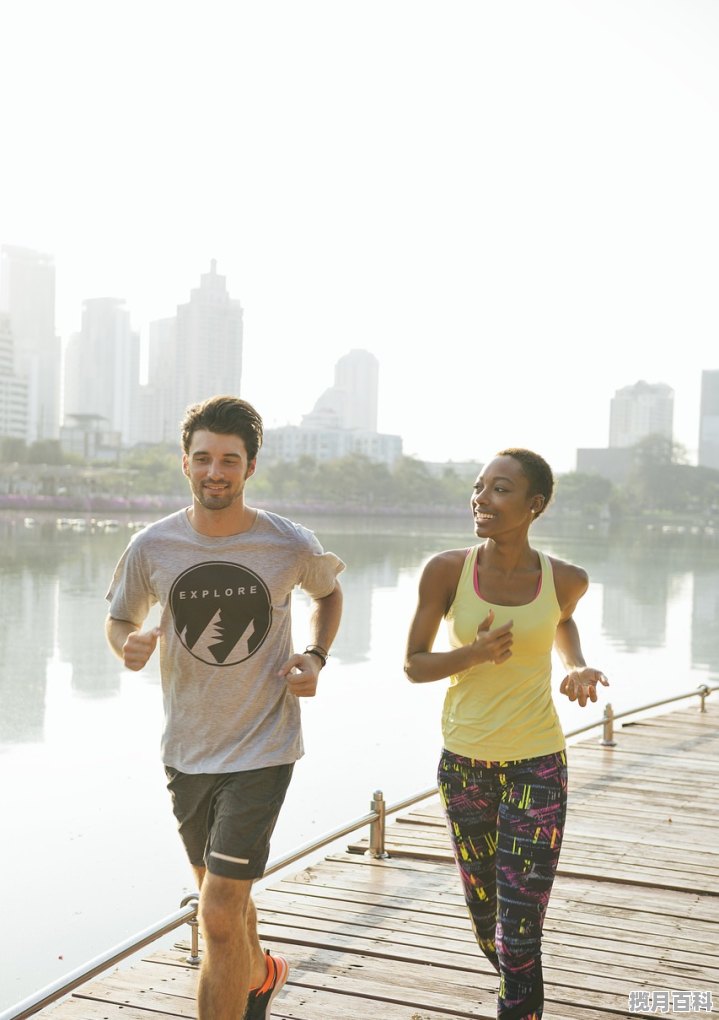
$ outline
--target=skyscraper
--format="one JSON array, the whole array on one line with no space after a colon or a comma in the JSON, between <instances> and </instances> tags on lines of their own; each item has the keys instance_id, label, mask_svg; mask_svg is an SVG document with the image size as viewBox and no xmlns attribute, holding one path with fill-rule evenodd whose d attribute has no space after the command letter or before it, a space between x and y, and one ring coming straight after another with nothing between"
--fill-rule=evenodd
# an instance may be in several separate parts
<instances>
[{"instance_id":1,"label":"skyscraper","mask_svg":"<svg viewBox=\"0 0 719 1020\"><path fill-rule=\"evenodd\" d=\"M177 444L179 422L176 395L176 339L177 321L175 317L152 321L149 327L147 384L140 387L140 400L138 412L138 443L166 443Z\"/></svg>"},{"instance_id":2,"label":"skyscraper","mask_svg":"<svg viewBox=\"0 0 719 1020\"><path fill-rule=\"evenodd\" d=\"M674 391L664 383L650 384L642 380L630 386L617 390L610 406L610 426L609 447L631 447L649 435L659 435L672 442L673 436L673 405Z\"/></svg>"},{"instance_id":3,"label":"skyscraper","mask_svg":"<svg viewBox=\"0 0 719 1020\"><path fill-rule=\"evenodd\" d=\"M241 386L243 341L243 310L240 302L231 298L227 290L225 277L218 274L216 260L212 259L209 272L201 276L200 287L192 290L190 301L177 307L174 370L174 407L169 407L167 417L173 424L175 438L178 424L188 405L218 394L240 395Z\"/></svg>"},{"instance_id":4,"label":"skyscraper","mask_svg":"<svg viewBox=\"0 0 719 1020\"><path fill-rule=\"evenodd\" d=\"M55 269L52 257L26 248L4 245L0 252L0 308L8 314L14 345L15 373L26 380L28 392L28 410L26 438L28 442L57 437L59 428L61 381L61 343L55 332Z\"/></svg>"},{"instance_id":5,"label":"skyscraper","mask_svg":"<svg viewBox=\"0 0 719 1020\"><path fill-rule=\"evenodd\" d=\"M337 361L335 369L335 387L341 389L346 395L344 428L359 429L371 432L377 432L378 394L379 363L377 358L367 350L353 349Z\"/></svg>"},{"instance_id":6,"label":"skyscraper","mask_svg":"<svg viewBox=\"0 0 719 1020\"><path fill-rule=\"evenodd\" d=\"M71 338L66 351L64 411L66 418L92 415L104 419L103 428L120 434L123 446L137 442L136 426L139 379L139 335L131 330L129 312L120 298L94 298L83 302L81 331Z\"/></svg>"},{"instance_id":7,"label":"skyscraper","mask_svg":"<svg viewBox=\"0 0 719 1020\"><path fill-rule=\"evenodd\" d=\"M719 370L706 370L702 371L698 463L701 466L719 469Z\"/></svg>"},{"instance_id":8,"label":"skyscraper","mask_svg":"<svg viewBox=\"0 0 719 1020\"><path fill-rule=\"evenodd\" d=\"M11 437L22 440L26 439L28 428L28 396L26 380L15 373L14 345L8 313L0 313L0 437Z\"/></svg>"}]
</instances>

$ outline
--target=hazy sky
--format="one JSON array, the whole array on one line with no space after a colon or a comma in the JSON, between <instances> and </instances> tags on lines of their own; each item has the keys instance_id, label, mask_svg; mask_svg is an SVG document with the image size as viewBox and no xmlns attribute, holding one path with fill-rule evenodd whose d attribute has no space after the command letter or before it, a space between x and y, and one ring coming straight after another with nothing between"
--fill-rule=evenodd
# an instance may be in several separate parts
<instances>
[{"instance_id":1,"label":"hazy sky","mask_svg":"<svg viewBox=\"0 0 719 1020\"><path fill-rule=\"evenodd\" d=\"M479 459L508 444L536 447L560 470L572 469L576 446L606 446L610 400L616 389L642 378L675 387L675 437L696 454L701 368L719 368L719 7L717 0L255 0L121 0L8 0L0 9L0 241L52 252L57 266L58 328L64 338L78 327L84 297L123 296L143 336L151 319L172 315L214 258L245 311L244 393L272 424L297 423L332 379L335 360L354 346L371 350L380 360L380 430L402 434L406 452L430 459Z\"/></svg>"}]
</instances>

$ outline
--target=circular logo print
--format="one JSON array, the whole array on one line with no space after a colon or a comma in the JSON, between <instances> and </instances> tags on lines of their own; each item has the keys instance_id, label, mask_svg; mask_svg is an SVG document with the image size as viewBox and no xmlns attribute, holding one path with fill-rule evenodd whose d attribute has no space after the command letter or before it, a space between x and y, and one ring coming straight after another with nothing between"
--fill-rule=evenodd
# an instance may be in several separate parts
<instances>
[{"instance_id":1,"label":"circular logo print","mask_svg":"<svg viewBox=\"0 0 719 1020\"><path fill-rule=\"evenodd\" d=\"M242 662L254 655L266 638L272 622L272 606L268 589L260 577L251 570L233 563L219 561L203 563L188 569L175 580L170 593L170 605L176 632L184 646L197 659L213 666L231 666Z\"/></svg>"}]
</instances>

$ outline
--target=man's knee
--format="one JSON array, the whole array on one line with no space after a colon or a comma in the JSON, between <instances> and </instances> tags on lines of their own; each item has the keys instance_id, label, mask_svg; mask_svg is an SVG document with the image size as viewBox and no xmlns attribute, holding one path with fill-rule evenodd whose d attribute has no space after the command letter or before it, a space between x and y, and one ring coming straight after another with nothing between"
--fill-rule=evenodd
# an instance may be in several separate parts
<instances>
[{"instance_id":1,"label":"man's knee","mask_svg":"<svg viewBox=\"0 0 719 1020\"><path fill-rule=\"evenodd\" d=\"M230 879L213 875L208 873L203 882L200 896L199 913L200 929L205 940L217 942L231 941L243 938L245 934L252 882Z\"/></svg>"}]
</instances>

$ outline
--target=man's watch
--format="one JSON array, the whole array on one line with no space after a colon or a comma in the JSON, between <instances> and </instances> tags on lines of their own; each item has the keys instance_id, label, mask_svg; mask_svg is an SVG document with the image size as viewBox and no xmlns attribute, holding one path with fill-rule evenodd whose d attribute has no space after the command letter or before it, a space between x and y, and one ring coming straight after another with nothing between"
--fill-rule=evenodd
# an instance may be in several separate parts
<instances>
[{"instance_id":1,"label":"man's watch","mask_svg":"<svg viewBox=\"0 0 719 1020\"><path fill-rule=\"evenodd\" d=\"M321 668L326 665L329 652L320 646L316 645L306 646L303 654L312 654L319 658L321 662Z\"/></svg>"}]
</instances>

